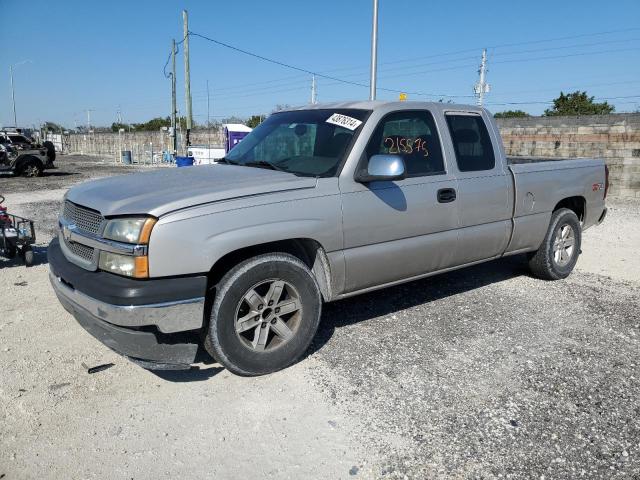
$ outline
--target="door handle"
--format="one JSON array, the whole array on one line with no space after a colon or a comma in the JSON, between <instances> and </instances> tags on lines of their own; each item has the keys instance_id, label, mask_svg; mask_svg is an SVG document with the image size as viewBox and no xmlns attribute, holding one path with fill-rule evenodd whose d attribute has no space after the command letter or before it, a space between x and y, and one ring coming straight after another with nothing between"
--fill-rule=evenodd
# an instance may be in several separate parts
<instances>
[{"instance_id":1,"label":"door handle","mask_svg":"<svg viewBox=\"0 0 640 480\"><path fill-rule=\"evenodd\" d=\"M451 188L445 188L437 191L437 199L439 203L449 203L455 201L456 197L456 193L455 189Z\"/></svg>"}]
</instances>

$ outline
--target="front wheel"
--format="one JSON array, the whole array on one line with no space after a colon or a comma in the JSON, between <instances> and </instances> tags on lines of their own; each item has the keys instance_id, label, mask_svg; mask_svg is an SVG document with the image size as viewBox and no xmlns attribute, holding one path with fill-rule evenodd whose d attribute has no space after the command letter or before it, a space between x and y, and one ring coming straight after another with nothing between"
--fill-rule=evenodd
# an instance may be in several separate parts
<instances>
[{"instance_id":1,"label":"front wheel","mask_svg":"<svg viewBox=\"0 0 640 480\"><path fill-rule=\"evenodd\" d=\"M30 267L34 265L35 260L34 253L31 247L27 246L22 249L22 256L24 260L25 264L26 267Z\"/></svg>"},{"instance_id":2,"label":"front wheel","mask_svg":"<svg viewBox=\"0 0 640 480\"><path fill-rule=\"evenodd\" d=\"M548 280L556 280L565 278L571 273L577 262L581 246L581 226L578 218L572 210L561 208L553 213L547 233L539 249L529 256L529 266L533 274L540 278Z\"/></svg>"},{"instance_id":3,"label":"front wheel","mask_svg":"<svg viewBox=\"0 0 640 480\"><path fill-rule=\"evenodd\" d=\"M214 358L233 373L245 376L252 376L270 373L286 367L298 360L308 348L319 325L322 301L318 286L308 267L296 257L281 252L257 256L242 262L226 274L217 286L205 343L205 347Z\"/></svg>"}]
</instances>

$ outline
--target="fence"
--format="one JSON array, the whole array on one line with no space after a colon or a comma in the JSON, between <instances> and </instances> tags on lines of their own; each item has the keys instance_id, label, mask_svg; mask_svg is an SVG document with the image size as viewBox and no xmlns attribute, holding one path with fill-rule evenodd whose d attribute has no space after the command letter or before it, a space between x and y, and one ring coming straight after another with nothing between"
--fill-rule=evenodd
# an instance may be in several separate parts
<instances>
[{"instance_id":1,"label":"fence","mask_svg":"<svg viewBox=\"0 0 640 480\"><path fill-rule=\"evenodd\" d=\"M163 157L163 152L168 152L172 150L171 143L171 137L165 132L128 132L112 133L104 133L70 134L65 144L69 153L74 153L90 155L112 156L115 162L121 162L121 151L131 151L133 162L142 164L153 163L159 163ZM191 133L191 144L215 147L221 147L224 143L223 133L218 130L199 130ZM180 133L177 138L179 147L185 141Z\"/></svg>"}]
</instances>

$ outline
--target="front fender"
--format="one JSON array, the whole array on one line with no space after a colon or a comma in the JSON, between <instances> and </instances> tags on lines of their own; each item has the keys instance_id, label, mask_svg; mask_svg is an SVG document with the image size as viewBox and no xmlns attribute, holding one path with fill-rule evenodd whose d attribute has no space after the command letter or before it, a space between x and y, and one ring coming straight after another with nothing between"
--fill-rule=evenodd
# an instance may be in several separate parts
<instances>
[{"instance_id":1,"label":"front fender","mask_svg":"<svg viewBox=\"0 0 640 480\"><path fill-rule=\"evenodd\" d=\"M174 218L170 215L160 219L154 228L149 245L149 270L152 277L183 275L208 272L215 263L224 255L243 248L275 241L303 238L315 240L328 252L342 249L340 195L329 195L234 209L188 218Z\"/></svg>"}]
</instances>

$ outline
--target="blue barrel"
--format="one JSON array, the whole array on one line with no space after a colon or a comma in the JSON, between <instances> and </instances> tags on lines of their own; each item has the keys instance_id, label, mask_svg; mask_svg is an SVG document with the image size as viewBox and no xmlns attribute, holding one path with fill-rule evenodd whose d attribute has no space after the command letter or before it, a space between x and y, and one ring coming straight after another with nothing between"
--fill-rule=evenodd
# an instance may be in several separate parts
<instances>
[{"instance_id":1,"label":"blue barrel","mask_svg":"<svg viewBox=\"0 0 640 480\"><path fill-rule=\"evenodd\" d=\"M176 166L179 167L192 166L194 163L194 158L192 157L186 157L176 156Z\"/></svg>"},{"instance_id":2,"label":"blue barrel","mask_svg":"<svg viewBox=\"0 0 640 480\"><path fill-rule=\"evenodd\" d=\"M131 151L121 151L121 155L122 163L125 164L132 164L132 155Z\"/></svg>"}]
</instances>

